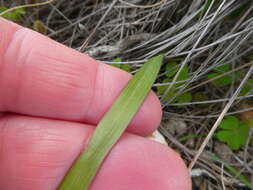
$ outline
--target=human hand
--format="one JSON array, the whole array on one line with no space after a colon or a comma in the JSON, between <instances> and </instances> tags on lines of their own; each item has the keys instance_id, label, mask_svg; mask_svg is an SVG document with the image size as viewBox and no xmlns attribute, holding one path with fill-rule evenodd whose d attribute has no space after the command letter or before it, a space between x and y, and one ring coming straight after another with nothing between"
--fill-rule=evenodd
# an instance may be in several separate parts
<instances>
[{"instance_id":1,"label":"human hand","mask_svg":"<svg viewBox=\"0 0 253 190\"><path fill-rule=\"evenodd\" d=\"M83 150L95 126L114 101L131 77L131 75L115 68L96 62L91 58L51 40L46 37L0 18L0 113L0 190L55 190L74 161ZM115 146L107 157L89 190L191 190L191 185L189 175L184 163L174 151L157 143L142 137L151 133L159 124L161 117L161 109L159 101L155 95L151 92L129 126L127 131Z\"/></svg>"}]
</instances>

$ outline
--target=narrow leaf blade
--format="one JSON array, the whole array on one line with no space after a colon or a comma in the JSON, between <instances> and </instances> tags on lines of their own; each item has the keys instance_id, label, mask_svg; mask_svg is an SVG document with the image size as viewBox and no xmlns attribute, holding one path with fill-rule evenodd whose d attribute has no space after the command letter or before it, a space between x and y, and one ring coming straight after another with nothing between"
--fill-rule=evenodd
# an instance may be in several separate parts
<instances>
[{"instance_id":1,"label":"narrow leaf blade","mask_svg":"<svg viewBox=\"0 0 253 190\"><path fill-rule=\"evenodd\" d=\"M106 156L122 134L142 104L151 88L160 69L161 64L163 60L163 56L158 56L151 59L146 63L144 65L129 82L125 89L122 92L110 109L105 115L98 125L85 151L74 164L57 190L87 190L92 181Z\"/></svg>"}]
</instances>

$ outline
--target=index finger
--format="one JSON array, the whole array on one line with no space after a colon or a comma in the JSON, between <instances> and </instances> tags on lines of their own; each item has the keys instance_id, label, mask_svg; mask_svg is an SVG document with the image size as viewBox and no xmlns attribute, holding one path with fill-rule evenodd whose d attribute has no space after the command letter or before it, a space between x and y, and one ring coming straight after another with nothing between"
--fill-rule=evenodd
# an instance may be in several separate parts
<instances>
[{"instance_id":1,"label":"index finger","mask_svg":"<svg viewBox=\"0 0 253 190\"><path fill-rule=\"evenodd\" d=\"M104 114L109 108L131 77L131 75L125 72L107 65L98 62L87 56L54 41L46 37L35 32L4 20L0 18L0 53L2 56L0 58L0 111L5 113L5 111L37 116L84 122L90 124L97 124ZM147 135L153 131L159 124L161 117L161 107L158 98L151 92L131 123L128 131L142 135Z\"/></svg>"}]
</instances>

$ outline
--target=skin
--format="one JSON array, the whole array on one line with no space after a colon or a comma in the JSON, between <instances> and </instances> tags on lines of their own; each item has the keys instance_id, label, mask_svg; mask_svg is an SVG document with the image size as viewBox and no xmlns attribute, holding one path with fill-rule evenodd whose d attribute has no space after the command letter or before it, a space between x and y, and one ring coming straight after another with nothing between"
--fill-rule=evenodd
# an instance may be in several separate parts
<instances>
[{"instance_id":1,"label":"skin","mask_svg":"<svg viewBox=\"0 0 253 190\"><path fill-rule=\"evenodd\" d=\"M0 18L0 114L0 189L5 190L55 190L76 158L84 149L96 125L132 76L118 69L97 62L91 58L51 40L46 37ZM191 190L191 182L185 165L179 155L169 148L144 138L157 128L160 122L162 112L158 98L151 92L129 126L126 132L108 155L89 190L127 190L131 189L146 190Z\"/></svg>"}]
</instances>

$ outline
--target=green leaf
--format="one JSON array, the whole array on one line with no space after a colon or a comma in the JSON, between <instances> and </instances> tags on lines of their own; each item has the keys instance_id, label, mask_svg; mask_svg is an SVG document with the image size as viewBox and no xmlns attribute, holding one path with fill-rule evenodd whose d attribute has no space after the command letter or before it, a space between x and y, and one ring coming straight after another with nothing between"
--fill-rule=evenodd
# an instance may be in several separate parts
<instances>
[{"instance_id":1,"label":"green leaf","mask_svg":"<svg viewBox=\"0 0 253 190\"><path fill-rule=\"evenodd\" d=\"M241 147L241 143L239 139L235 140L230 140L237 137L237 135L238 134L232 133L229 131L221 131L217 133L217 138L222 142L223 142L227 143L229 147L233 150L237 150ZM236 136L234 136L235 134Z\"/></svg>"},{"instance_id":2,"label":"green leaf","mask_svg":"<svg viewBox=\"0 0 253 190\"><path fill-rule=\"evenodd\" d=\"M158 56L149 60L136 74L130 81L126 87L122 92L110 109L105 115L103 119L101 120L91 138L85 151L74 164L63 181L58 190L87 190L90 184L95 176L101 165L106 156L122 134L142 104L151 88L155 80L160 68L161 64L163 60L163 56Z\"/></svg>"},{"instance_id":3,"label":"green leaf","mask_svg":"<svg viewBox=\"0 0 253 190\"><path fill-rule=\"evenodd\" d=\"M172 87L165 98L163 99L166 101L167 101L174 97L177 91L174 86L176 85L172 86ZM157 92L159 95L163 95L163 94L168 87L167 85L165 86L158 86L157 88ZM163 84L164 83L172 82L172 79L168 78L167 78L163 80ZM170 103L175 103L175 100L172 102Z\"/></svg>"},{"instance_id":4,"label":"green leaf","mask_svg":"<svg viewBox=\"0 0 253 190\"><path fill-rule=\"evenodd\" d=\"M245 85L242 89L240 93L241 97L242 96L249 94L253 94L253 79L249 79Z\"/></svg>"},{"instance_id":5,"label":"green leaf","mask_svg":"<svg viewBox=\"0 0 253 190\"><path fill-rule=\"evenodd\" d=\"M223 120L220 124L220 128L225 129L238 128L236 127L240 125L240 121L234 116L228 116L227 118Z\"/></svg>"},{"instance_id":6,"label":"green leaf","mask_svg":"<svg viewBox=\"0 0 253 190\"><path fill-rule=\"evenodd\" d=\"M112 64L111 66L121 69L127 72L131 72L131 68L129 64ZM122 62L122 59L120 58L117 58L113 59L113 62Z\"/></svg>"},{"instance_id":7,"label":"green leaf","mask_svg":"<svg viewBox=\"0 0 253 190\"><path fill-rule=\"evenodd\" d=\"M174 78L177 72L178 72L179 68L177 65L177 62L168 62L165 68L166 72L166 77L163 81L163 83L165 83L172 82L173 80L173 76ZM164 99L164 101L168 101L174 97L175 95L179 90L178 86L179 87L181 86L185 83L183 82L184 83L174 84ZM192 95L189 93L185 93L187 94L183 94L177 97L171 102L169 103L176 103L176 102L180 103L184 103L189 102L192 100ZM181 72L178 77L176 82L181 81L187 80L189 77L189 68L187 64L183 67L183 68ZM158 86L157 89L159 95L163 95L166 90L169 87L167 86ZM177 106L180 107L182 106Z\"/></svg>"},{"instance_id":8,"label":"green leaf","mask_svg":"<svg viewBox=\"0 0 253 190\"><path fill-rule=\"evenodd\" d=\"M177 81L181 81L186 80L189 78L189 68L187 64L186 63L178 77Z\"/></svg>"},{"instance_id":9,"label":"green leaf","mask_svg":"<svg viewBox=\"0 0 253 190\"><path fill-rule=\"evenodd\" d=\"M209 8L210 7L213 0L207 0L205 4L203 9L200 14L200 18L204 18L203 17L206 13Z\"/></svg>"},{"instance_id":10,"label":"green leaf","mask_svg":"<svg viewBox=\"0 0 253 190\"><path fill-rule=\"evenodd\" d=\"M165 96L164 101L168 101L172 99L175 95L176 93L176 89L173 87L172 87L169 92L168 91L166 98ZM175 99L170 103L176 103L176 99Z\"/></svg>"},{"instance_id":11,"label":"green leaf","mask_svg":"<svg viewBox=\"0 0 253 190\"><path fill-rule=\"evenodd\" d=\"M231 70L229 65L227 64L225 65L223 65L216 68L213 70L219 73L223 73L227 72Z\"/></svg>"},{"instance_id":12,"label":"green leaf","mask_svg":"<svg viewBox=\"0 0 253 190\"><path fill-rule=\"evenodd\" d=\"M121 67L120 68L125 71L127 72L131 72L131 67L127 64L121 64Z\"/></svg>"},{"instance_id":13,"label":"green leaf","mask_svg":"<svg viewBox=\"0 0 253 190\"><path fill-rule=\"evenodd\" d=\"M230 65L226 64L227 65L223 65L216 68L214 70L212 73L208 74L208 78L209 80L219 76L224 73L229 72L231 69ZM211 82L212 84L218 87L221 87L229 85L233 82L233 78L231 76L227 75L224 76L215 80Z\"/></svg>"},{"instance_id":14,"label":"green leaf","mask_svg":"<svg viewBox=\"0 0 253 190\"><path fill-rule=\"evenodd\" d=\"M189 93L185 93L181 95L176 98L176 101L179 103L187 103L192 101L192 95Z\"/></svg>"},{"instance_id":15,"label":"green leaf","mask_svg":"<svg viewBox=\"0 0 253 190\"><path fill-rule=\"evenodd\" d=\"M173 62L175 61L171 62L170 62L166 64L165 71L167 72L166 75L169 79L170 78L174 76L177 72L178 71L178 67L176 67L177 63L178 62Z\"/></svg>"},{"instance_id":16,"label":"green leaf","mask_svg":"<svg viewBox=\"0 0 253 190\"><path fill-rule=\"evenodd\" d=\"M171 62L167 63L167 64L165 68L167 78L172 80L174 76L175 76L179 69L178 65L177 67L177 62ZM189 68L187 64L183 67L183 68L181 72L178 77L177 81L187 80L189 77Z\"/></svg>"},{"instance_id":17,"label":"green leaf","mask_svg":"<svg viewBox=\"0 0 253 190\"><path fill-rule=\"evenodd\" d=\"M168 87L167 85L165 86L158 86L157 88L159 96L160 95L162 95ZM168 83L172 81L172 79L168 78L167 78L163 80L163 83Z\"/></svg>"},{"instance_id":18,"label":"green leaf","mask_svg":"<svg viewBox=\"0 0 253 190\"><path fill-rule=\"evenodd\" d=\"M4 18L12 21L16 21L20 19L22 16L23 15L26 13L24 9L22 8L18 8L20 9L16 9L10 12L6 13L3 15L1 16ZM8 8L2 7L0 7L0 13L4 12L4 11L8 10Z\"/></svg>"},{"instance_id":19,"label":"green leaf","mask_svg":"<svg viewBox=\"0 0 253 190\"><path fill-rule=\"evenodd\" d=\"M237 118L233 116L229 116L221 122L220 126L220 130L217 132L215 136L217 137L219 141L226 143L232 150L237 150L243 146L244 145L245 145L249 132L249 128L245 123L241 123Z\"/></svg>"},{"instance_id":20,"label":"green leaf","mask_svg":"<svg viewBox=\"0 0 253 190\"><path fill-rule=\"evenodd\" d=\"M230 85L232 82L232 77L227 75L225 76L224 76L213 81L211 83L216 86L220 87ZM210 73L212 74L208 74L208 78L209 80L219 76L221 74L215 73Z\"/></svg>"}]
</instances>

